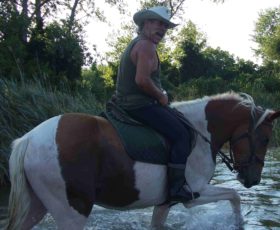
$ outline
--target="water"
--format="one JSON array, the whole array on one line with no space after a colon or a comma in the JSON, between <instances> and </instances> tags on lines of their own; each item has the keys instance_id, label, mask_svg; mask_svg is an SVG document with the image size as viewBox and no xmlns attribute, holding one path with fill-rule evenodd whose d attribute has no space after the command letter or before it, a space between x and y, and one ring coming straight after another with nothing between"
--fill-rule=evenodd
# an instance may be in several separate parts
<instances>
[{"instance_id":1,"label":"water","mask_svg":"<svg viewBox=\"0 0 280 230\"><path fill-rule=\"evenodd\" d=\"M235 178L235 175L230 172L224 165L218 163L215 176L211 183L226 187L230 187L236 189L241 196L242 204L242 213L245 221L244 230L280 230L280 149L275 150L271 150L267 158L261 182L259 185L249 189L244 188ZM186 209L181 205L174 206L170 212L164 230L229 230L234 229L234 219L229 201L221 201L219 202L195 207L191 209ZM148 230L152 215L152 208L148 208L139 210L121 211L110 210L95 206L89 218L88 223L85 229L90 230ZM56 229L54 221L48 214L43 221L33 230L52 230Z\"/></svg>"}]
</instances>

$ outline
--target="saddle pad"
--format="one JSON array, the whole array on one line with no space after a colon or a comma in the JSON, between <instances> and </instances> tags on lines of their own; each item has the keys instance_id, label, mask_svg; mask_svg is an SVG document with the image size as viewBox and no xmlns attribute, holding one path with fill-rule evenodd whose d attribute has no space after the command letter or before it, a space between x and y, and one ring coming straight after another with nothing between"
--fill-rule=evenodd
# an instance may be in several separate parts
<instances>
[{"instance_id":1,"label":"saddle pad","mask_svg":"<svg viewBox=\"0 0 280 230\"><path fill-rule=\"evenodd\" d=\"M168 146L163 136L162 136L151 128L148 127L134 120L124 111L119 108L113 104L108 104L106 110L105 114L105 118L110 122L116 130L128 154L133 160L138 161L149 163L158 164L168 164Z\"/></svg>"}]
</instances>

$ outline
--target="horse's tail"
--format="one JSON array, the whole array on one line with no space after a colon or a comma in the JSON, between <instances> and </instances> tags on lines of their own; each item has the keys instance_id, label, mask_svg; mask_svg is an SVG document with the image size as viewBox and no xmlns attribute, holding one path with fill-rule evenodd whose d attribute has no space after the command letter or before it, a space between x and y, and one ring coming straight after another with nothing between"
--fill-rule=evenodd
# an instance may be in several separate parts
<instances>
[{"instance_id":1,"label":"horse's tail","mask_svg":"<svg viewBox=\"0 0 280 230\"><path fill-rule=\"evenodd\" d=\"M15 140L12 145L12 152L9 161L9 166L11 186L11 190L9 200L8 213L8 217L7 222L5 228L7 230L13 230L20 229L28 213L30 205L30 198L29 194L27 181L25 176L24 167L24 160L25 154L27 150L29 139L27 135L23 137Z\"/></svg>"}]
</instances>

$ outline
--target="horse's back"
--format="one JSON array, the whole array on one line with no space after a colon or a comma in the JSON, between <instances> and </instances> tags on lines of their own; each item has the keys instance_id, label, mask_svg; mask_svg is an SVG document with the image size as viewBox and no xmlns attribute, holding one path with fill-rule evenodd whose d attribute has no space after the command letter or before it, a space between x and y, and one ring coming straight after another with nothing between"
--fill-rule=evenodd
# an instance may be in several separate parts
<instances>
[{"instance_id":1,"label":"horse's back","mask_svg":"<svg viewBox=\"0 0 280 230\"><path fill-rule=\"evenodd\" d=\"M88 154L92 155L106 154L103 152L107 149L110 153L110 147L114 149L114 152L118 152L125 153L124 149L118 136L113 127L109 124L107 120L101 117L94 116L80 113L67 113L67 114L56 116L44 121L21 138L14 141L14 145L23 138L29 138L29 146L33 148L32 158L36 156L34 152L37 152L39 158L45 159L51 153L57 152L57 156L60 161L65 160L69 161L73 160L77 157Z\"/></svg>"}]
</instances>

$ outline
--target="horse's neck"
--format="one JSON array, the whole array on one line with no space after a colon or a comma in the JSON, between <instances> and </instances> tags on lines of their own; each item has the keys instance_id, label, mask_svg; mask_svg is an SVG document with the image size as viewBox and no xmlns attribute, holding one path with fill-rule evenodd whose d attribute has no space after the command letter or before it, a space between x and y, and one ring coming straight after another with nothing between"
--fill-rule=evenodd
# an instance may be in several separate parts
<instances>
[{"instance_id":1,"label":"horse's neck","mask_svg":"<svg viewBox=\"0 0 280 230\"><path fill-rule=\"evenodd\" d=\"M207 184L212 177L214 173L215 168L215 164L212 157L211 149L209 143L204 140L201 136L198 136L197 140L191 155L189 157L187 163L186 172L186 176L188 183L194 191L200 191L205 184ZM207 121L205 111L206 106L208 102L207 100L197 100L191 102L174 104L176 105L174 107L184 114L184 115L190 122L197 131L209 140L210 140L210 134L207 129Z\"/></svg>"},{"instance_id":2,"label":"horse's neck","mask_svg":"<svg viewBox=\"0 0 280 230\"><path fill-rule=\"evenodd\" d=\"M199 100L192 101L190 102L174 103L174 107L178 110L183 113L186 118L188 119L195 129L208 138L210 138L210 136L207 130L207 123L205 111L205 108L208 102L207 100L203 100L199 99Z\"/></svg>"}]
</instances>

